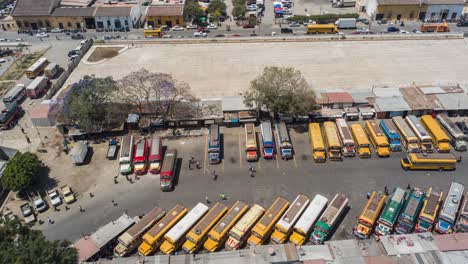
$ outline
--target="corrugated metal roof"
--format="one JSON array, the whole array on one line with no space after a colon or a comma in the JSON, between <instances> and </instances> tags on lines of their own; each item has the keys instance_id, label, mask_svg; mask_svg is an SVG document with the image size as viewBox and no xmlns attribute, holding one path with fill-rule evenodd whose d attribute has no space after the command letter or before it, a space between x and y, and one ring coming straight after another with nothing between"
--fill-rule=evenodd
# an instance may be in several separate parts
<instances>
[{"instance_id":1,"label":"corrugated metal roof","mask_svg":"<svg viewBox=\"0 0 468 264\"><path fill-rule=\"evenodd\" d=\"M407 87L405 88L400 88L400 91L408 105L410 106L412 110L421 110L434 109L434 104L430 101L415 87Z\"/></svg>"},{"instance_id":2,"label":"corrugated metal roof","mask_svg":"<svg viewBox=\"0 0 468 264\"><path fill-rule=\"evenodd\" d=\"M398 87L390 87L386 88L376 88L372 89L373 94L377 97L391 97L402 96Z\"/></svg>"},{"instance_id":3,"label":"corrugated metal roof","mask_svg":"<svg viewBox=\"0 0 468 264\"><path fill-rule=\"evenodd\" d=\"M447 235L434 235L434 242L439 250L442 251L466 250L468 250L468 233L453 233L455 234Z\"/></svg>"},{"instance_id":4,"label":"corrugated metal roof","mask_svg":"<svg viewBox=\"0 0 468 264\"><path fill-rule=\"evenodd\" d=\"M67 16L74 17L93 17L95 13L96 9L96 7L82 7L84 8L78 7L66 7L64 8L56 8L51 15L51 16L58 17L69 17Z\"/></svg>"},{"instance_id":5,"label":"corrugated metal roof","mask_svg":"<svg viewBox=\"0 0 468 264\"><path fill-rule=\"evenodd\" d=\"M243 111L255 109L255 107L249 107L243 103L244 98L241 96L227 96L222 98L222 110L223 112L236 111Z\"/></svg>"},{"instance_id":6,"label":"corrugated metal roof","mask_svg":"<svg viewBox=\"0 0 468 264\"><path fill-rule=\"evenodd\" d=\"M125 214L124 214L117 219L105 225L100 228L90 236L95 242L98 247L101 248L107 244L110 241L119 235L133 224L135 223L134 219Z\"/></svg>"},{"instance_id":7,"label":"corrugated metal roof","mask_svg":"<svg viewBox=\"0 0 468 264\"><path fill-rule=\"evenodd\" d=\"M377 1L378 5L418 5L420 4L420 0L379 0Z\"/></svg>"},{"instance_id":8,"label":"corrugated metal roof","mask_svg":"<svg viewBox=\"0 0 468 264\"><path fill-rule=\"evenodd\" d=\"M399 96L400 97L387 97L379 98L379 97L375 99L374 107L376 112L385 112L406 111L410 111L411 109L403 97Z\"/></svg>"},{"instance_id":9,"label":"corrugated metal roof","mask_svg":"<svg viewBox=\"0 0 468 264\"><path fill-rule=\"evenodd\" d=\"M418 87L418 88L422 93L427 95L430 94L442 94L446 93L441 87L437 86L427 86L423 87Z\"/></svg>"},{"instance_id":10,"label":"corrugated metal roof","mask_svg":"<svg viewBox=\"0 0 468 264\"><path fill-rule=\"evenodd\" d=\"M359 104L367 104L368 102L368 98L374 96L371 91L362 91L358 92L349 92L354 102L354 103Z\"/></svg>"},{"instance_id":11,"label":"corrugated metal roof","mask_svg":"<svg viewBox=\"0 0 468 264\"><path fill-rule=\"evenodd\" d=\"M78 260L81 262L86 261L97 253L98 253L100 249L93 240L88 237L79 240L73 244L73 247L77 249L78 255Z\"/></svg>"},{"instance_id":12,"label":"corrugated metal roof","mask_svg":"<svg viewBox=\"0 0 468 264\"><path fill-rule=\"evenodd\" d=\"M146 17L147 16L182 16L183 14L184 5L176 4L178 5L170 5L152 6L147 9Z\"/></svg>"},{"instance_id":13,"label":"corrugated metal roof","mask_svg":"<svg viewBox=\"0 0 468 264\"><path fill-rule=\"evenodd\" d=\"M103 6L99 6L96 11L95 14L95 16L106 16L111 17L120 16L124 17L126 16L130 16L131 11L132 7L113 7Z\"/></svg>"},{"instance_id":14,"label":"corrugated metal roof","mask_svg":"<svg viewBox=\"0 0 468 264\"><path fill-rule=\"evenodd\" d=\"M325 93L322 93L323 101L323 103L331 103L329 104L338 103L352 103L354 102L353 99L349 93L345 92L329 92Z\"/></svg>"},{"instance_id":15,"label":"corrugated metal roof","mask_svg":"<svg viewBox=\"0 0 468 264\"><path fill-rule=\"evenodd\" d=\"M28 111L31 119L39 119L48 118L50 107L48 104L40 104Z\"/></svg>"},{"instance_id":16,"label":"corrugated metal roof","mask_svg":"<svg viewBox=\"0 0 468 264\"><path fill-rule=\"evenodd\" d=\"M48 16L52 12L53 8L57 5L59 1L55 0L17 0L14 10L12 11L12 15L13 17L18 16Z\"/></svg>"},{"instance_id":17,"label":"corrugated metal roof","mask_svg":"<svg viewBox=\"0 0 468 264\"><path fill-rule=\"evenodd\" d=\"M456 93L458 94L452 93L448 93L450 94L439 94L435 95L445 110L459 110L468 109L468 95L464 93Z\"/></svg>"}]
</instances>

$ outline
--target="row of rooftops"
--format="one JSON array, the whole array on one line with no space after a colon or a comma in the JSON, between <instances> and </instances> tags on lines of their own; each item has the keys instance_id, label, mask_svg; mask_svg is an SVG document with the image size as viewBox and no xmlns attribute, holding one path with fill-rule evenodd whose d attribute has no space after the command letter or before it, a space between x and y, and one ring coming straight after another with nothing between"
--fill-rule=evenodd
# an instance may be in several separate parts
<instances>
[{"instance_id":1,"label":"row of rooftops","mask_svg":"<svg viewBox=\"0 0 468 264\"><path fill-rule=\"evenodd\" d=\"M441 84L437 85L412 85L400 87L396 87L374 88L368 91L330 92L321 93L317 100L318 103L325 106L337 104L350 105L373 105L377 113L378 112L413 111L424 110L445 110L449 111L460 110L468 110L468 87L458 84Z\"/></svg>"},{"instance_id":2,"label":"row of rooftops","mask_svg":"<svg viewBox=\"0 0 468 264\"><path fill-rule=\"evenodd\" d=\"M129 16L134 5L138 5L138 1L125 1L121 2L101 0L93 1L95 0L17 0L16 6L12 12L12 17L25 16L44 16L67 17L78 17L111 16ZM179 16L183 15L183 7L186 0L153 0L151 5L146 8L144 13L148 16Z\"/></svg>"},{"instance_id":3,"label":"row of rooftops","mask_svg":"<svg viewBox=\"0 0 468 264\"><path fill-rule=\"evenodd\" d=\"M465 4L465 0L377 0L378 5L430 5L463 5Z\"/></svg>"}]
</instances>

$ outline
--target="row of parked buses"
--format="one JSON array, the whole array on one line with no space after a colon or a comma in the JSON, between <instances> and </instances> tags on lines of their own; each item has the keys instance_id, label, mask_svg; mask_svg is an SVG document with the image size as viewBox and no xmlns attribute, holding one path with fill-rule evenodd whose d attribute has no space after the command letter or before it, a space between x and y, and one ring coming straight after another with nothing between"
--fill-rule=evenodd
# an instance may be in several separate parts
<instances>
[{"instance_id":1,"label":"row of parked buses","mask_svg":"<svg viewBox=\"0 0 468 264\"><path fill-rule=\"evenodd\" d=\"M376 237L388 235L394 232L398 234L408 234L412 232L420 233L434 231L441 234L448 234L454 232L468 232L468 193L465 193L463 200L464 185L453 181L444 203L442 204L443 192L439 192L433 191L432 187L425 192L421 189L415 188L408 193L404 190L397 187L387 200L387 196L380 192L372 192L360 216L359 216L357 225L354 229L354 234L359 238L363 239L368 238L374 230Z\"/></svg>"},{"instance_id":2,"label":"row of parked buses","mask_svg":"<svg viewBox=\"0 0 468 264\"><path fill-rule=\"evenodd\" d=\"M276 244L284 243L288 241L300 246L308 241L316 244L323 243L328 237L339 221L348 205L348 199L342 194L337 194L329 204L327 198L318 194L311 200L303 194L297 196L291 204L284 198L278 197L267 210L256 203L251 207L239 200L230 208L220 203L216 203L211 209L203 203L199 203L190 210L179 203L168 212L158 207L155 208L143 217L138 223L131 227L118 238L118 244L113 251L115 256L125 256L137 249L140 255L147 256L158 251L169 255L180 248L187 254L195 252L204 248L212 253L224 247L227 250L236 250L245 245L252 246L260 245L269 241Z\"/></svg>"},{"instance_id":3,"label":"row of parked buses","mask_svg":"<svg viewBox=\"0 0 468 264\"><path fill-rule=\"evenodd\" d=\"M121 138L120 145L120 157L119 155L120 173L123 175L127 175L133 173L137 175L143 175L148 172L152 174L160 174L160 186L162 191L171 191L174 187L173 183L175 174L175 170L177 162L177 150L173 149L167 149L164 154L164 161L163 158L163 146L160 138L153 134L151 138L141 137L134 142L134 135L126 135Z\"/></svg>"},{"instance_id":4,"label":"row of parked buses","mask_svg":"<svg viewBox=\"0 0 468 264\"><path fill-rule=\"evenodd\" d=\"M400 161L404 169L430 169L449 170L454 169L457 161L454 155L450 154L452 144L457 151L466 151L466 144L463 132L444 114L439 114L437 118L438 122L431 115L424 115L419 120L416 116L410 115L405 118L399 116L383 120L366 120L364 127L359 123L355 123L349 126L345 120L340 118L333 121L324 122L322 126L318 123L309 123L309 136L314 162L325 162L327 158L331 160L342 160L342 157L353 157L357 155L362 158L371 158L371 145L378 157L389 157L391 152L402 151L405 147L409 155ZM434 155L434 148L438 153Z\"/></svg>"}]
</instances>

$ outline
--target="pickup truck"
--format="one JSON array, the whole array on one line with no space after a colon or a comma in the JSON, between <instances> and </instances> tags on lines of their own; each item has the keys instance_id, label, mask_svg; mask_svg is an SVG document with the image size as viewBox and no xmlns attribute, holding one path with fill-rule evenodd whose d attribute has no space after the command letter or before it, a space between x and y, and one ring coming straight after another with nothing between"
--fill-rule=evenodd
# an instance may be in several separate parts
<instances>
[{"instance_id":1,"label":"pickup truck","mask_svg":"<svg viewBox=\"0 0 468 264\"><path fill-rule=\"evenodd\" d=\"M63 186L62 185L61 189L64 199L65 203L69 204L73 203L76 199L71 188L67 185Z\"/></svg>"},{"instance_id":2,"label":"pickup truck","mask_svg":"<svg viewBox=\"0 0 468 264\"><path fill-rule=\"evenodd\" d=\"M50 189L52 190L48 190L47 193L51 202L52 206L56 207L57 206L61 204L62 202L61 198L57 190L55 189Z\"/></svg>"},{"instance_id":3,"label":"pickup truck","mask_svg":"<svg viewBox=\"0 0 468 264\"><path fill-rule=\"evenodd\" d=\"M33 198L33 203L36 210L40 213L41 213L47 210L47 205L44 201L40 195L38 195Z\"/></svg>"},{"instance_id":4,"label":"pickup truck","mask_svg":"<svg viewBox=\"0 0 468 264\"><path fill-rule=\"evenodd\" d=\"M110 160L116 158L116 156L118 144L117 140L113 139L109 141L109 143L106 158Z\"/></svg>"},{"instance_id":5,"label":"pickup truck","mask_svg":"<svg viewBox=\"0 0 468 264\"><path fill-rule=\"evenodd\" d=\"M21 205L20 208L24 218L24 220L26 224L30 224L36 221L36 217L35 216L32 208L29 203L25 203Z\"/></svg>"}]
</instances>

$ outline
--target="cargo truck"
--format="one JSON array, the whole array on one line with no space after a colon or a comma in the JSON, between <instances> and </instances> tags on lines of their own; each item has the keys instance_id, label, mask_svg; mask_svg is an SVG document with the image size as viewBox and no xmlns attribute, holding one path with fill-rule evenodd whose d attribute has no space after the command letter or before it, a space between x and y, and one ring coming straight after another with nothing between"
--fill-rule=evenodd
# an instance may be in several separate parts
<instances>
[{"instance_id":1,"label":"cargo truck","mask_svg":"<svg viewBox=\"0 0 468 264\"><path fill-rule=\"evenodd\" d=\"M159 221L146 233L142 237L143 241L138 248L138 253L143 256L147 256L155 252L158 247L160 246L164 239L164 236L168 230L172 228L188 211L185 207L180 204L178 204L173 208Z\"/></svg>"},{"instance_id":2,"label":"cargo truck","mask_svg":"<svg viewBox=\"0 0 468 264\"><path fill-rule=\"evenodd\" d=\"M346 208L348 204L348 198L342 194L338 193L331 202L318 221L315 226L310 238L311 242L315 244L322 244L329 236L331 232L335 227L336 224L341 217Z\"/></svg>"},{"instance_id":3,"label":"cargo truck","mask_svg":"<svg viewBox=\"0 0 468 264\"><path fill-rule=\"evenodd\" d=\"M216 124L212 124L209 129L208 144L208 156L210 164L216 164L221 162L221 144L220 139L219 126Z\"/></svg>"},{"instance_id":4,"label":"cargo truck","mask_svg":"<svg viewBox=\"0 0 468 264\"><path fill-rule=\"evenodd\" d=\"M133 252L142 241L142 237L145 233L165 215L165 211L161 208L155 207L135 224L131 227L118 238L118 243L114 250L114 255L117 256L123 257Z\"/></svg>"},{"instance_id":5,"label":"cargo truck","mask_svg":"<svg viewBox=\"0 0 468 264\"><path fill-rule=\"evenodd\" d=\"M193 226L208 212L209 208L202 203L198 203L193 209L189 211L187 215L181 219L178 223L167 232L164 237L164 241L160 247L161 252L165 254L170 254L179 248L185 241L185 236L188 231Z\"/></svg>"},{"instance_id":6,"label":"cargo truck","mask_svg":"<svg viewBox=\"0 0 468 264\"><path fill-rule=\"evenodd\" d=\"M111 160L116 158L117 151L118 147L118 143L117 140L113 139L111 140L110 140L108 144L108 148L106 156L107 159Z\"/></svg>"},{"instance_id":7,"label":"cargo truck","mask_svg":"<svg viewBox=\"0 0 468 264\"><path fill-rule=\"evenodd\" d=\"M310 199L304 195L298 195L289 208L282 216L276 225L275 225L273 234L271 236L271 241L276 244L281 244L285 242L289 237L292 231L295 224L298 220L304 211L307 207L310 201Z\"/></svg>"},{"instance_id":8,"label":"cargo truck","mask_svg":"<svg viewBox=\"0 0 468 264\"><path fill-rule=\"evenodd\" d=\"M88 147L86 143L87 142L79 141L77 142L76 142L73 148L70 153L70 157L72 161L72 163L76 165L80 165L84 163L88 152Z\"/></svg>"},{"instance_id":9,"label":"cargo truck","mask_svg":"<svg viewBox=\"0 0 468 264\"><path fill-rule=\"evenodd\" d=\"M310 233L312 228L316 221L322 213L326 206L328 202L327 198L319 194L317 194L311 202L298 221L295 225L292 233L289 239L289 241L293 243L297 246L303 245Z\"/></svg>"},{"instance_id":10,"label":"cargo truck","mask_svg":"<svg viewBox=\"0 0 468 264\"><path fill-rule=\"evenodd\" d=\"M275 128L277 143L279 147L280 153L281 158L285 160L292 159L293 157L293 149L289 135L286 125L284 121L282 121L278 123L275 123Z\"/></svg>"},{"instance_id":11,"label":"cargo truck","mask_svg":"<svg viewBox=\"0 0 468 264\"><path fill-rule=\"evenodd\" d=\"M29 225L32 225L36 220L36 216L35 218L34 212L32 208L29 203L25 203L20 206L20 207L22 214L24 218L24 222Z\"/></svg>"},{"instance_id":12,"label":"cargo truck","mask_svg":"<svg viewBox=\"0 0 468 264\"><path fill-rule=\"evenodd\" d=\"M395 230L399 234L408 234L413 231L414 226L417 219L425 197L425 193L419 189L416 188L411 191L399 217Z\"/></svg>"},{"instance_id":13,"label":"cargo truck","mask_svg":"<svg viewBox=\"0 0 468 264\"><path fill-rule=\"evenodd\" d=\"M354 18L339 18L335 23L338 29L356 29L356 19ZM340 5L346 3L350 3L348 2L340 1L336 1L337 5ZM354 7L354 5L355 1L352 1ZM338 7L342 7L340 6L335 6Z\"/></svg>"},{"instance_id":14,"label":"cargo truck","mask_svg":"<svg viewBox=\"0 0 468 264\"><path fill-rule=\"evenodd\" d=\"M160 138L155 135L153 135L151 141L149 156L148 161L149 159L149 170L151 174L157 174L160 172L162 160L162 143Z\"/></svg>"},{"instance_id":15,"label":"cargo truck","mask_svg":"<svg viewBox=\"0 0 468 264\"><path fill-rule=\"evenodd\" d=\"M174 149L170 149L166 151L166 152L161 171L160 176L160 187L162 191L172 191L174 187L174 183L173 182L175 175L175 170L177 162L177 151Z\"/></svg>"},{"instance_id":16,"label":"cargo truck","mask_svg":"<svg viewBox=\"0 0 468 264\"><path fill-rule=\"evenodd\" d=\"M132 166L133 144L133 136L127 135L122 137L121 141L121 145L119 161L120 167L120 173L123 175L127 175L131 173L132 171Z\"/></svg>"}]
</instances>

